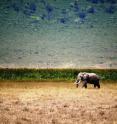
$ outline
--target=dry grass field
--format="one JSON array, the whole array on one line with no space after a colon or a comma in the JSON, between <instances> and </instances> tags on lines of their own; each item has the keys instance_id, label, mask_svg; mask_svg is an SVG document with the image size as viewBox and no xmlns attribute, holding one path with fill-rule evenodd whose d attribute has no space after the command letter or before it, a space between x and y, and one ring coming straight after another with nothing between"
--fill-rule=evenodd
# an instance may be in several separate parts
<instances>
[{"instance_id":1,"label":"dry grass field","mask_svg":"<svg viewBox=\"0 0 117 124\"><path fill-rule=\"evenodd\" d=\"M80 87L76 88L73 83L55 82L44 82L40 83L36 82L0 82L0 124L117 124L117 81L113 82L110 81L101 83L101 89L94 89L92 85L88 84L88 89L84 89Z\"/></svg>"}]
</instances>

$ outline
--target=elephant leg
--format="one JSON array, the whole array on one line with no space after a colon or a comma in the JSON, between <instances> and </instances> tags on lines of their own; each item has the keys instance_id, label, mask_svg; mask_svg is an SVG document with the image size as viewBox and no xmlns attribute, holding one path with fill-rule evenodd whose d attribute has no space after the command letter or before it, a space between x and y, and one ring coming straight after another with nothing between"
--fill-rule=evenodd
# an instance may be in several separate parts
<instances>
[{"instance_id":1,"label":"elephant leg","mask_svg":"<svg viewBox=\"0 0 117 124\"><path fill-rule=\"evenodd\" d=\"M99 88L100 88L100 84L98 83L96 84L94 84L94 88L98 87Z\"/></svg>"},{"instance_id":2,"label":"elephant leg","mask_svg":"<svg viewBox=\"0 0 117 124\"><path fill-rule=\"evenodd\" d=\"M94 84L94 88L96 88L96 86L98 85Z\"/></svg>"},{"instance_id":3,"label":"elephant leg","mask_svg":"<svg viewBox=\"0 0 117 124\"><path fill-rule=\"evenodd\" d=\"M77 82L76 87L77 89L79 85L79 84Z\"/></svg>"},{"instance_id":4,"label":"elephant leg","mask_svg":"<svg viewBox=\"0 0 117 124\"><path fill-rule=\"evenodd\" d=\"M97 87L100 88L100 84L98 79L97 83Z\"/></svg>"},{"instance_id":5,"label":"elephant leg","mask_svg":"<svg viewBox=\"0 0 117 124\"><path fill-rule=\"evenodd\" d=\"M84 87L87 88L87 84L86 83Z\"/></svg>"},{"instance_id":6,"label":"elephant leg","mask_svg":"<svg viewBox=\"0 0 117 124\"><path fill-rule=\"evenodd\" d=\"M87 88L87 82L85 80L83 83L82 89L83 87Z\"/></svg>"},{"instance_id":7,"label":"elephant leg","mask_svg":"<svg viewBox=\"0 0 117 124\"><path fill-rule=\"evenodd\" d=\"M101 80L98 80L98 88L100 88L100 82L99 81Z\"/></svg>"},{"instance_id":8,"label":"elephant leg","mask_svg":"<svg viewBox=\"0 0 117 124\"><path fill-rule=\"evenodd\" d=\"M98 82L97 87L100 88L100 84Z\"/></svg>"}]
</instances>

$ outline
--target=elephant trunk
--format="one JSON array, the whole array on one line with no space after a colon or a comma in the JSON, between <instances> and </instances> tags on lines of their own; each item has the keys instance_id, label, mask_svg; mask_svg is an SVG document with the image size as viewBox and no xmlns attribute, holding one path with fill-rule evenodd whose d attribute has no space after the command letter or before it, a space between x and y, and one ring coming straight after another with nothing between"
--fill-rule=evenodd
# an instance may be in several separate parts
<instances>
[{"instance_id":1,"label":"elephant trunk","mask_svg":"<svg viewBox=\"0 0 117 124\"><path fill-rule=\"evenodd\" d=\"M79 84L77 82L76 87L77 89L79 85Z\"/></svg>"},{"instance_id":2,"label":"elephant trunk","mask_svg":"<svg viewBox=\"0 0 117 124\"><path fill-rule=\"evenodd\" d=\"M82 81L77 79L74 84L76 84L77 89L80 83Z\"/></svg>"}]
</instances>

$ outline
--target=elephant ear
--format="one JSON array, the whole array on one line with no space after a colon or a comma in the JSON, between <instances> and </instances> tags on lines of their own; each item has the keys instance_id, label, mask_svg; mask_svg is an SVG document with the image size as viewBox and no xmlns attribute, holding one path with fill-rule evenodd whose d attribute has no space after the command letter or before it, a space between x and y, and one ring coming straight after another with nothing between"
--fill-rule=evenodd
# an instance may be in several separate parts
<instances>
[{"instance_id":1,"label":"elephant ear","mask_svg":"<svg viewBox=\"0 0 117 124\"><path fill-rule=\"evenodd\" d=\"M87 83L90 79L89 74L87 74L86 77Z\"/></svg>"},{"instance_id":2,"label":"elephant ear","mask_svg":"<svg viewBox=\"0 0 117 124\"><path fill-rule=\"evenodd\" d=\"M81 80L83 81L84 80L83 76L80 76Z\"/></svg>"},{"instance_id":3,"label":"elephant ear","mask_svg":"<svg viewBox=\"0 0 117 124\"><path fill-rule=\"evenodd\" d=\"M88 80L89 79L89 75L87 74L86 74L82 77L84 77L84 80Z\"/></svg>"},{"instance_id":4,"label":"elephant ear","mask_svg":"<svg viewBox=\"0 0 117 124\"><path fill-rule=\"evenodd\" d=\"M81 72L78 76L78 77L79 80L83 80L83 75L81 75Z\"/></svg>"}]
</instances>

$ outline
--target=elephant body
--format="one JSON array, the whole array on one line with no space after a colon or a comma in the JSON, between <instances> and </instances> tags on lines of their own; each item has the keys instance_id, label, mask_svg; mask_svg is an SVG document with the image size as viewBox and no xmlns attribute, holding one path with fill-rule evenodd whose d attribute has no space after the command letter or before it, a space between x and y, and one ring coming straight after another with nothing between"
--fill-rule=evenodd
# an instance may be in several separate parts
<instances>
[{"instance_id":1,"label":"elephant body","mask_svg":"<svg viewBox=\"0 0 117 124\"><path fill-rule=\"evenodd\" d=\"M100 85L99 80L100 80L99 76L94 73L92 73L80 72L77 77L75 84L76 84L76 86L77 88L82 81L83 85L81 86L87 88L87 83L92 84L94 84L94 88L98 87L99 89L100 87Z\"/></svg>"}]
</instances>

